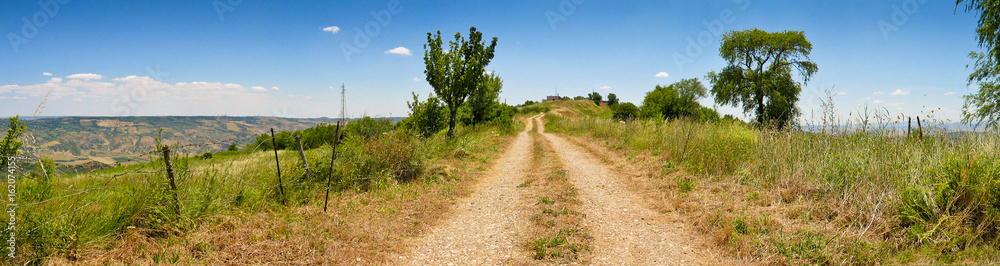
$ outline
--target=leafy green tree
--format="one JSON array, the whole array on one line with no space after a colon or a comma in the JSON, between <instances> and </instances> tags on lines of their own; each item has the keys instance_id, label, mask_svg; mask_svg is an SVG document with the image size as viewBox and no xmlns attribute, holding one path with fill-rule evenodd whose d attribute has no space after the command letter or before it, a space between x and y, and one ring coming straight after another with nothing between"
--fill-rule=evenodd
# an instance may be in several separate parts
<instances>
[{"instance_id":1,"label":"leafy green tree","mask_svg":"<svg viewBox=\"0 0 1000 266\"><path fill-rule=\"evenodd\" d=\"M595 105L598 105L599 107L601 100L602 102L602 97L599 93L595 92L592 92L592 93L588 95L588 99L592 101L594 101Z\"/></svg>"},{"instance_id":2,"label":"leafy green tree","mask_svg":"<svg viewBox=\"0 0 1000 266\"><path fill-rule=\"evenodd\" d=\"M467 104L469 108L471 124L475 127L476 124L488 121L492 119L498 111L500 104L497 100L503 85L503 80L494 72L489 74L483 73L484 77L479 84L475 87L475 91L470 95Z\"/></svg>"},{"instance_id":3,"label":"leafy green tree","mask_svg":"<svg viewBox=\"0 0 1000 266\"><path fill-rule=\"evenodd\" d=\"M1000 27L1000 2L993 0L957 0L955 5L960 6L963 2L966 3L966 11L976 11L980 16L978 21L977 36L980 47L985 48L987 53L975 52L970 53L970 57L976 61L973 73L971 73L968 79L969 84L977 83L981 87L977 93L964 96L965 102L963 110L963 122L984 124L988 127L996 128L1000 126L1000 88L998 78L1000 74Z\"/></svg>"},{"instance_id":4,"label":"leafy green tree","mask_svg":"<svg viewBox=\"0 0 1000 266\"><path fill-rule=\"evenodd\" d=\"M615 105L619 103L619 99L617 97L614 93L609 93L607 97L608 98L607 101L609 106L611 106Z\"/></svg>"},{"instance_id":5,"label":"leafy green tree","mask_svg":"<svg viewBox=\"0 0 1000 266\"><path fill-rule=\"evenodd\" d=\"M700 118L702 106L696 100L707 96L707 90L703 84L696 79L692 78L679 81L668 86L663 86L657 85L653 91L648 92L643 102L640 113L642 117L650 118L655 117L670 118L670 119L682 117Z\"/></svg>"},{"instance_id":6,"label":"leafy green tree","mask_svg":"<svg viewBox=\"0 0 1000 266\"><path fill-rule=\"evenodd\" d=\"M8 157L12 157L17 156L22 145L22 141L18 139L27 129L27 127L19 118L19 116L9 117L9 121L7 133L0 143L0 166L5 167L9 164Z\"/></svg>"},{"instance_id":7,"label":"leafy green tree","mask_svg":"<svg viewBox=\"0 0 1000 266\"><path fill-rule=\"evenodd\" d=\"M613 119L620 120L626 120L624 121L632 120L638 117L639 112L639 108L631 103L627 102L625 103L617 104L610 107L613 113Z\"/></svg>"},{"instance_id":8,"label":"leafy green tree","mask_svg":"<svg viewBox=\"0 0 1000 266\"><path fill-rule=\"evenodd\" d=\"M238 151L238 147L237 147L236 143L232 143L228 148L227 151L229 151L233 152Z\"/></svg>"},{"instance_id":9,"label":"leafy green tree","mask_svg":"<svg viewBox=\"0 0 1000 266\"><path fill-rule=\"evenodd\" d=\"M362 117L364 118L351 121L345 126L343 126L342 131L347 137L358 137L366 139L381 135L383 133L388 132L393 130L393 124L389 119L381 118L373 118L369 116ZM292 143L288 143L288 147L293 147Z\"/></svg>"},{"instance_id":10,"label":"leafy green tree","mask_svg":"<svg viewBox=\"0 0 1000 266\"><path fill-rule=\"evenodd\" d=\"M723 105L742 106L745 113L753 112L759 125L771 122L782 128L800 113L796 106L801 88L818 70L818 66L808 58L813 47L802 31L788 31L771 33L757 29L733 31L723 35L719 54L729 63L720 73L711 72L706 76L713 85L711 92L715 97L716 102ZM796 70L803 80L802 84L793 79L792 70Z\"/></svg>"},{"instance_id":11,"label":"leafy green tree","mask_svg":"<svg viewBox=\"0 0 1000 266\"><path fill-rule=\"evenodd\" d=\"M477 31L475 27L471 27L468 41L459 33L455 33L455 40L449 42L449 49L445 52L439 30L436 35L427 34L427 42L424 46L425 52L424 56L426 80L433 88L436 94L447 104L450 114L448 136L453 136L458 109L474 91L484 77L485 68L493 58L497 41L496 36L488 46L482 39L482 33Z\"/></svg>"},{"instance_id":12,"label":"leafy green tree","mask_svg":"<svg viewBox=\"0 0 1000 266\"><path fill-rule=\"evenodd\" d=\"M576 96L572 99L575 100L581 100L588 99L583 96ZM564 98L565 100L565 97Z\"/></svg>"},{"instance_id":13,"label":"leafy green tree","mask_svg":"<svg viewBox=\"0 0 1000 266\"><path fill-rule=\"evenodd\" d=\"M441 103L440 99L431 94L424 102L419 101L418 95L413 92L413 102L407 102L410 112L410 116L400 123L405 127L419 134L424 137L428 137L438 132L447 127L448 115L448 108Z\"/></svg>"}]
</instances>

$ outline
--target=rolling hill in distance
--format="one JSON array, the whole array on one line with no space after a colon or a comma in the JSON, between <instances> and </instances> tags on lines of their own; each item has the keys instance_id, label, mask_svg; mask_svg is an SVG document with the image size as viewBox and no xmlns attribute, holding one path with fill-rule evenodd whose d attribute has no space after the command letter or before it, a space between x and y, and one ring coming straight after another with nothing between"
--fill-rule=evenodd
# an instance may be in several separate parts
<instances>
[{"instance_id":1,"label":"rolling hill in distance","mask_svg":"<svg viewBox=\"0 0 1000 266\"><path fill-rule=\"evenodd\" d=\"M336 123L337 119L327 118L234 117L224 116L145 116L141 117L55 117L26 120L27 130L23 149L27 155L42 158L52 158L60 165L72 168L97 168L119 163L128 164L148 160L144 155L156 150L156 137L162 136L162 144L174 146L178 144L180 148L174 149L175 154L198 154L225 150L233 143L240 145L249 141L254 136L268 132L273 127L277 132L306 129L321 123ZM8 120L0 121L0 127L7 127Z\"/></svg>"}]
</instances>

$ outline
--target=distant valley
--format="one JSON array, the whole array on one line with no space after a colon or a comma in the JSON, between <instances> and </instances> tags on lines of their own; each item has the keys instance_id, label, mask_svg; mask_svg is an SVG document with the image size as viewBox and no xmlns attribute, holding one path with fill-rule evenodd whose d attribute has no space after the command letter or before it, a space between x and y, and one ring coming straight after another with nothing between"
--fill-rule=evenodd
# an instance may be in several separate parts
<instances>
[{"instance_id":1,"label":"distant valley","mask_svg":"<svg viewBox=\"0 0 1000 266\"><path fill-rule=\"evenodd\" d=\"M278 131L301 130L322 123L335 123L336 119L322 118L233 117L222 116L158 116L154 117L57 117L26 120L28 130L23 138L25 142L23 152L29 156L51 158L64 167L99 168L120 163L127 164L148 160L144 155L155 150L157 137L162 135L162 143L168 145L180 144L179 148L173 150L177 154L198 154L225 150L232 143L242 144L252 137L267 132L272 128ZM7 128L7 120L0 122L0 127Z\"/></svg>"}]
</instances>

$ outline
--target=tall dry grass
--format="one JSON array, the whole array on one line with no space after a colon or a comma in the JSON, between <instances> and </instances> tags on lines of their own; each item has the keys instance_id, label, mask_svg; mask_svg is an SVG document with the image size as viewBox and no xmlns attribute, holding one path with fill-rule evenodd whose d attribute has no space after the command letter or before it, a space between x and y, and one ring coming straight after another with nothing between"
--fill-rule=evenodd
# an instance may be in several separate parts
<instances>
[{"instance_id":1,"label":"tall dry grass","mask_svg":"<svg viewBox=\"0 0 1000 266\"><path fill-rule=\"evenodd\" d=\"M1000 225L1000 150L1000 136L996 132L948 133L936 128L925 128L923 138L909 137L881 122L870 125L846 127L829 126L825 134L798 130L758 130L733 122L702 123L684 120L664 121L653 120L621 122L592 117L570 117L551 114L546 117L549 131L591 138L631 156L650 156L658 167L657 178L677 178L675 188L686 190L702 188L706 191L685 195L687 201L702 205L697 209L711 233L720 233L719 242L757 259L779 263L863 264L893 261L897 263L971 261L996 258ZM716 206L705 202L728 202Z\"/></svg>"}]
</instances>

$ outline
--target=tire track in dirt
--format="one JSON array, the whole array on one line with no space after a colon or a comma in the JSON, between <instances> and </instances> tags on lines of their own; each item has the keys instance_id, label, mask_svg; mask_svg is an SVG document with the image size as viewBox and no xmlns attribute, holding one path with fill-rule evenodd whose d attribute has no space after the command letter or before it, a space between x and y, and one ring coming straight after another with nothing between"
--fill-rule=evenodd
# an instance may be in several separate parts
<instances>
[{"instance_id":1,"label":"tire track in dirt","mask_svg":"<svg viewBox=\"0 0 1000 266\"><path fill-rule=\"evenodd\" d=\"M490 174L477 184L473 194L455 206L454 215L444 224L433 229L427 236L416 240L417 244L410 255L400 257L397 264L422 265L473 265L522 264L530 262L530 256L523 246L526 227L530 224L528 207L531 203L522 190L516 188L524 179L526 167L530 165L532 140L528 133L539 115L526 120L526 127L517 137L495 166L488 170Z\"/></svg>"},{"instance_id":2,"label":"tire track in dirt","mask_svg":"<svg viewBox=\"0 0 1000 266\"><path fill-rule=\"evenodd\" d=\"M610 170L592 155L566 141L560 137L544 132L544 124L540 117L534 117L539 132L550 142L565 165L571 181L580 193L582 212L586 214L585 225L589 227L594 238L591 262L595 264L628 265L687 265L728 264L707 250L698 248L696 244L697 238L684 228L682 224L667 221L665 216L644 206L636 195L626 190L627 185L621 183L622 178Z\"/></svg>"}]
</instances>

